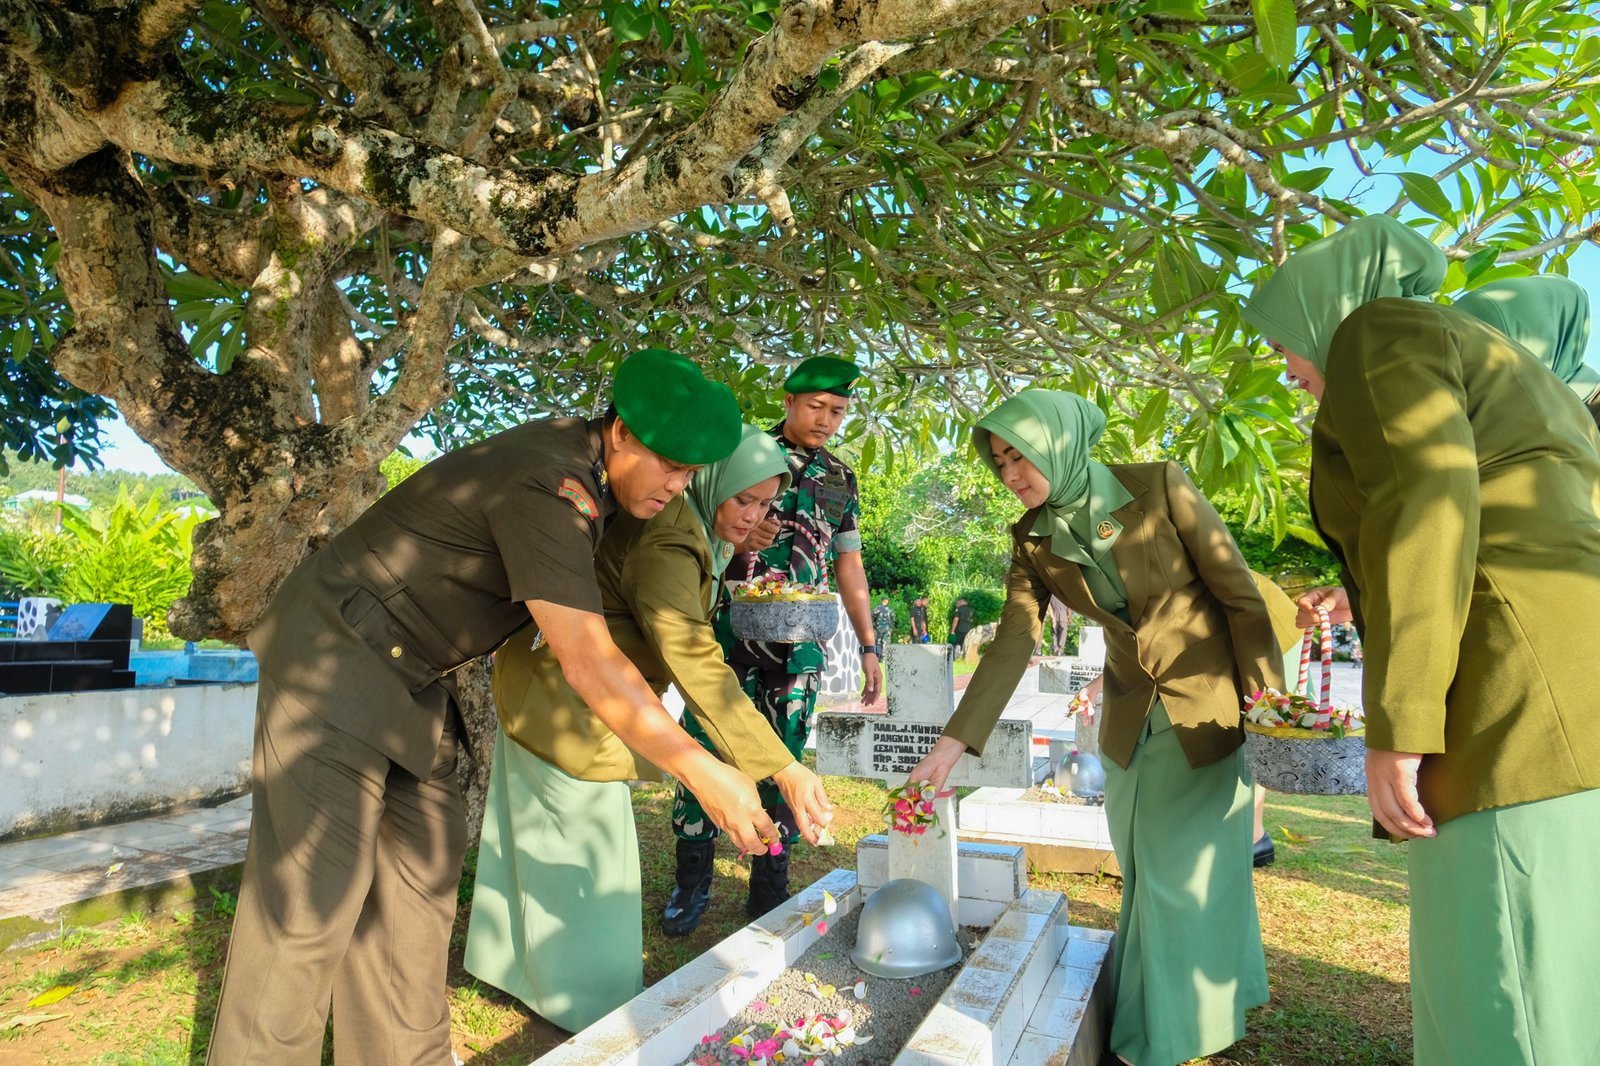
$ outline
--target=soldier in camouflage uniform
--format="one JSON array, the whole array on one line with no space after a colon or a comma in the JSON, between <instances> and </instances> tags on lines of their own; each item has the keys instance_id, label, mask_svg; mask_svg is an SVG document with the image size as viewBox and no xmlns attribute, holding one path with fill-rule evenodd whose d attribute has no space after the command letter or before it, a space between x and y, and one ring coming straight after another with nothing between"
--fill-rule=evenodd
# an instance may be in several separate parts
<instances>
[{"instance_id":1,"label":"soldier in camouflage uniform","mask_svg":"<svg viewBox=\"0 0 1600 1066\"><path fill-rule=\"evenodd\" d=\"M824 447L843 419L859 369L845 360L817 357L803 362L784 384L786 419L770 431L787 451L792 484L725 571L729 585L777 572L793 583L815 584L824 580L843 597L846 612L863 647L863 704L877 703L883 689L879 650L872 620L870 595L862 563L857 482L852 470ZM716 625L725 651L746 692L797 760L801 759L810 732L825 652L817 643L774 644L735 640L726 625L726 592ZM684 936L698 926L708 904L717 829L692 793L678 785L672 815L677 842L677 883L661 918L664 932ZM754 918L787 900L789 850L753 858L747 912ZM759 783L762 802L789 845L800 839L794 819L770 780ZM683 718L684 728L710 750L715 750L689 711Z\"/></svg>"}]
</instances>

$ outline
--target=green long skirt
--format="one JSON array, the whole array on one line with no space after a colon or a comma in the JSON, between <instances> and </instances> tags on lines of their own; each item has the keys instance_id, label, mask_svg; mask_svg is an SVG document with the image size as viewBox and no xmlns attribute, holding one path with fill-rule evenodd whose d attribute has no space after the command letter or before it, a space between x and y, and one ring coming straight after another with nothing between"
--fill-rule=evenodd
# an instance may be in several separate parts
<instances>
[{"instance_id":1,"label":"green long skirt","mask_svg":"<svg viewBox=\"0 0 1600 1066\"><path fill-rule=\"evenodd\" d=\"M638 847L628 784L577 780L524 749L500 730L496 737L464 962L468 972L518 998L550 1022L571 1032L583 1029L642 991L642 907Z\"/></svg>"},{"instance_id":2,"label":"green long skirt","mask_svg":"<svg viewBox=\"0 0 1600 1066\"><path fill-rule=\"evenodd\" d=\"M1113 845L1123 873L1123 893L1114 950L1116 995L1110 1049L1136 1066L1169 1066L1224 1049L1244 1036L1246 1011L1268 1000L1265 961L1252 880L1252 789L1238 753L1206 767L1191 769L1162 705L1157 702L1127 771L1106 760L1106 811Z\"/></svg>"},{"instance_id":3,"label":"green long skirt","mask_svg":"<svg viewBox=\"0 0 1600 1066\"><path fill-rule=\"evenodd\" d=\"M1576 1066L1600 1063L1600 1028L1594 1016L1600 1005L1600 790L1477 812L1445 822L1434 837L1408 843L1411 918L1411 982L1415 1062L1420 1066Z\"/></svg>"}]
</instances>

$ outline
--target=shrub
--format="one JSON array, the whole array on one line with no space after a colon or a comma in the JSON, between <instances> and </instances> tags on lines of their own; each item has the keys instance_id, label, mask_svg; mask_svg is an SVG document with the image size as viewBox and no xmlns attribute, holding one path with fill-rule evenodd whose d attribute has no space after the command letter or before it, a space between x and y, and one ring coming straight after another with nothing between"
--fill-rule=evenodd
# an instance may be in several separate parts
<instances>
[{"instance_id":1,"label":"shrub","mask_svg":"<svg viewBox=\"0 0 1600 1066\"><path fill-rule=\"evenodd\" d=\"M0 525L0 581L12 595L49 595L67 602L111 602L131 604L134 614L146 621L145 638L157 644L172 639L166 628L166 615L173 602L185 593L191 581L190 556L193 529L203 520L202 514L170 512L165 495L157 490L136 497L123 488L111 508L85 511L68 505L63 508L61 533Z\"/></svg>"},{"instance_id":2,"label":"shrub","mask_svg":"<svg viewBox=\"0 0 1600 1066\"><path fill-rule=\"evenodd\" d=\"M66 572L70 550L70 541L65 537L24 527L20 525L0 524L0 595L9 600L25 596L58 595Z\"/></svg>"},{"instance_id":3,"label":"shrub","mask_svg":"<svg viewBox=\"0 0 1600 1066\"><path fill-rule=\"evenodd\" d=\"M155 492L141 499L123 491L109 510L85 512L69 508L63 516L63 532L74 541L73 558L61 586L61 599L70 602L114 602L131 604L136 617L145 618L147 635L156 640L169 639L165 618L172 604L186 592L192 579L189 560L193 532L204 516L164 511L166 502Z\"/></svg>"}]
</instances>

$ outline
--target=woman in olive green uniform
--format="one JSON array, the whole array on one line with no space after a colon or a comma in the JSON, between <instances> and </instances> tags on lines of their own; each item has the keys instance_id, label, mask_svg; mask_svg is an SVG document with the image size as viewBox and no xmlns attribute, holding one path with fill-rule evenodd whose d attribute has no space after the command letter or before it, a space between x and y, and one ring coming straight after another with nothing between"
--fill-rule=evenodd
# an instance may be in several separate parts
<instances>
[{"instance_id":1,"label":"woman in olive green uniform","mask_svg":"<svg viewBox=\"0 0 1600 1066\"><path fill-rule=\"evenodd\" d=\"M1311 441L1313 518L1344 567L1344 587L1364 643L1368 797L1379 824L1408 845L1414 1050L1417 1063L1507 1065L1600 1063L1600 1032L1590 1017L1600 994L1600 908L1595 907L1600 861L1600 695L1591 672L1600 629L1600 436L1577 397L1504 334L1460 311L1430 302L1447 267L1440 250L1394 219L1373 215L1293 254L1250 299L1243 316L1288 358L1290 376L1320 401Z\"/></svg>"},{"instance_id":2,"label":"woman in olive green uniform","mask_svg":"<svg viewBox=\"0 0 1600 1066\"><path fill-rule=\"evenodd\" d=\"M642 987L642 916L638 847L627 780L661 778L597 720L564 679L559 664L531 630L522 630L495 655L494 690L502 727L497 734L465 959L468 972L516 996L552 1023L572 1031L584 1028L638 993ZM729 458L698 471L685 495L648 521L620 515L606 533L595 562L608 630L620 649L658 693L675 683L724 758L746 772L775 778L809 838L828 813L819 778L795 761L742 691L723 657L707 617L733 547L760 521L788 478L784 452L767 434L747 426L739 446Z\"/></svg>"},{"instance_id":3,"label":"woman in olive green uniform","mask_svg":"<svg viewBox=\"0 0 1600 1066\"><path fill-rule=\"evenodd\" d=\"M1110 1047L1134 1066L1168 1066L1227 1047L1243 1036L1246 1010L1268 999L1265 963L1251 877L1251 791L1240 757L1242 694L1270 684L1282 688L1282 659L1262 597L1223 522L1175 463L1103 466L1088 457L1106 422L1097 407L1071 393L1031 390L1009 400L979 422L973 434L977 454L1030 509L1013 529L1015 548L998 632L939 742L910 778L941 784L963 753L980 751L1032 656L1052 594L1105 629L1107 646L1101 745L1107 772L1106 811L1124 882L1116 945L1116 1002Z\"/></svg>"},{"instance_id":4,"label":"woman in olive green uniform","mask_svg":"<svg viewBox=\"0 0 1600 1066\"><path fill-rule=\"evenodd\" d=\"M1557 376L1583 401L1593 417L1600 422L1600 373L1584 360L1591 328L1590 301L1586 290L1571 279L1551 274L1492 282L1459 297L1453 306L1491 325L1524 348Z\"/></svg>"}]
</instances>

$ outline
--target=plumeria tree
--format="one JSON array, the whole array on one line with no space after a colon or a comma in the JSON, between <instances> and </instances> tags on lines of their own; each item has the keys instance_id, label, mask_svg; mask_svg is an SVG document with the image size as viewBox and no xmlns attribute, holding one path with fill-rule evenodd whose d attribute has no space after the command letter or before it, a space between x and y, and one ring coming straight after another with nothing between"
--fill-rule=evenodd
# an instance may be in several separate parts
<instances>
[{"instance_id":1,"label":"plumeria tree","mask_svg":"<svg viewBox=\"0 0 1600 1066\"><path fill-rule=\"evenodd\" d=\"M1 338L9 337L4 434L47 442L59 459L91 446L103 399L220 508L195 536L194 584L169 618L173 633L241 639L289 569L375 498L381 460L413 431L447 444L546 412L595 410L616 360L646 343L681 347L735 386L756 417L775 412L774 385L792 362L820 351L855 356L870 370L850 431L864 463L890 449L931 450L987 403L1034 380L1087 390L1111 413L1113 452L1179 454L1209 488L1241 492L1274 512L1300 445L1292 401L1239 329L1229 287L1364 209L1394 209L1450 250L1454 288L1510 272L1555 269L1598 225L1595 157L1600 48L1592 4L1350 0L711 0L670 4L654 0L0 0ZM1393 202L1356 204L1340 174L1392 175Z\"/></svg>"}]
</instances>

